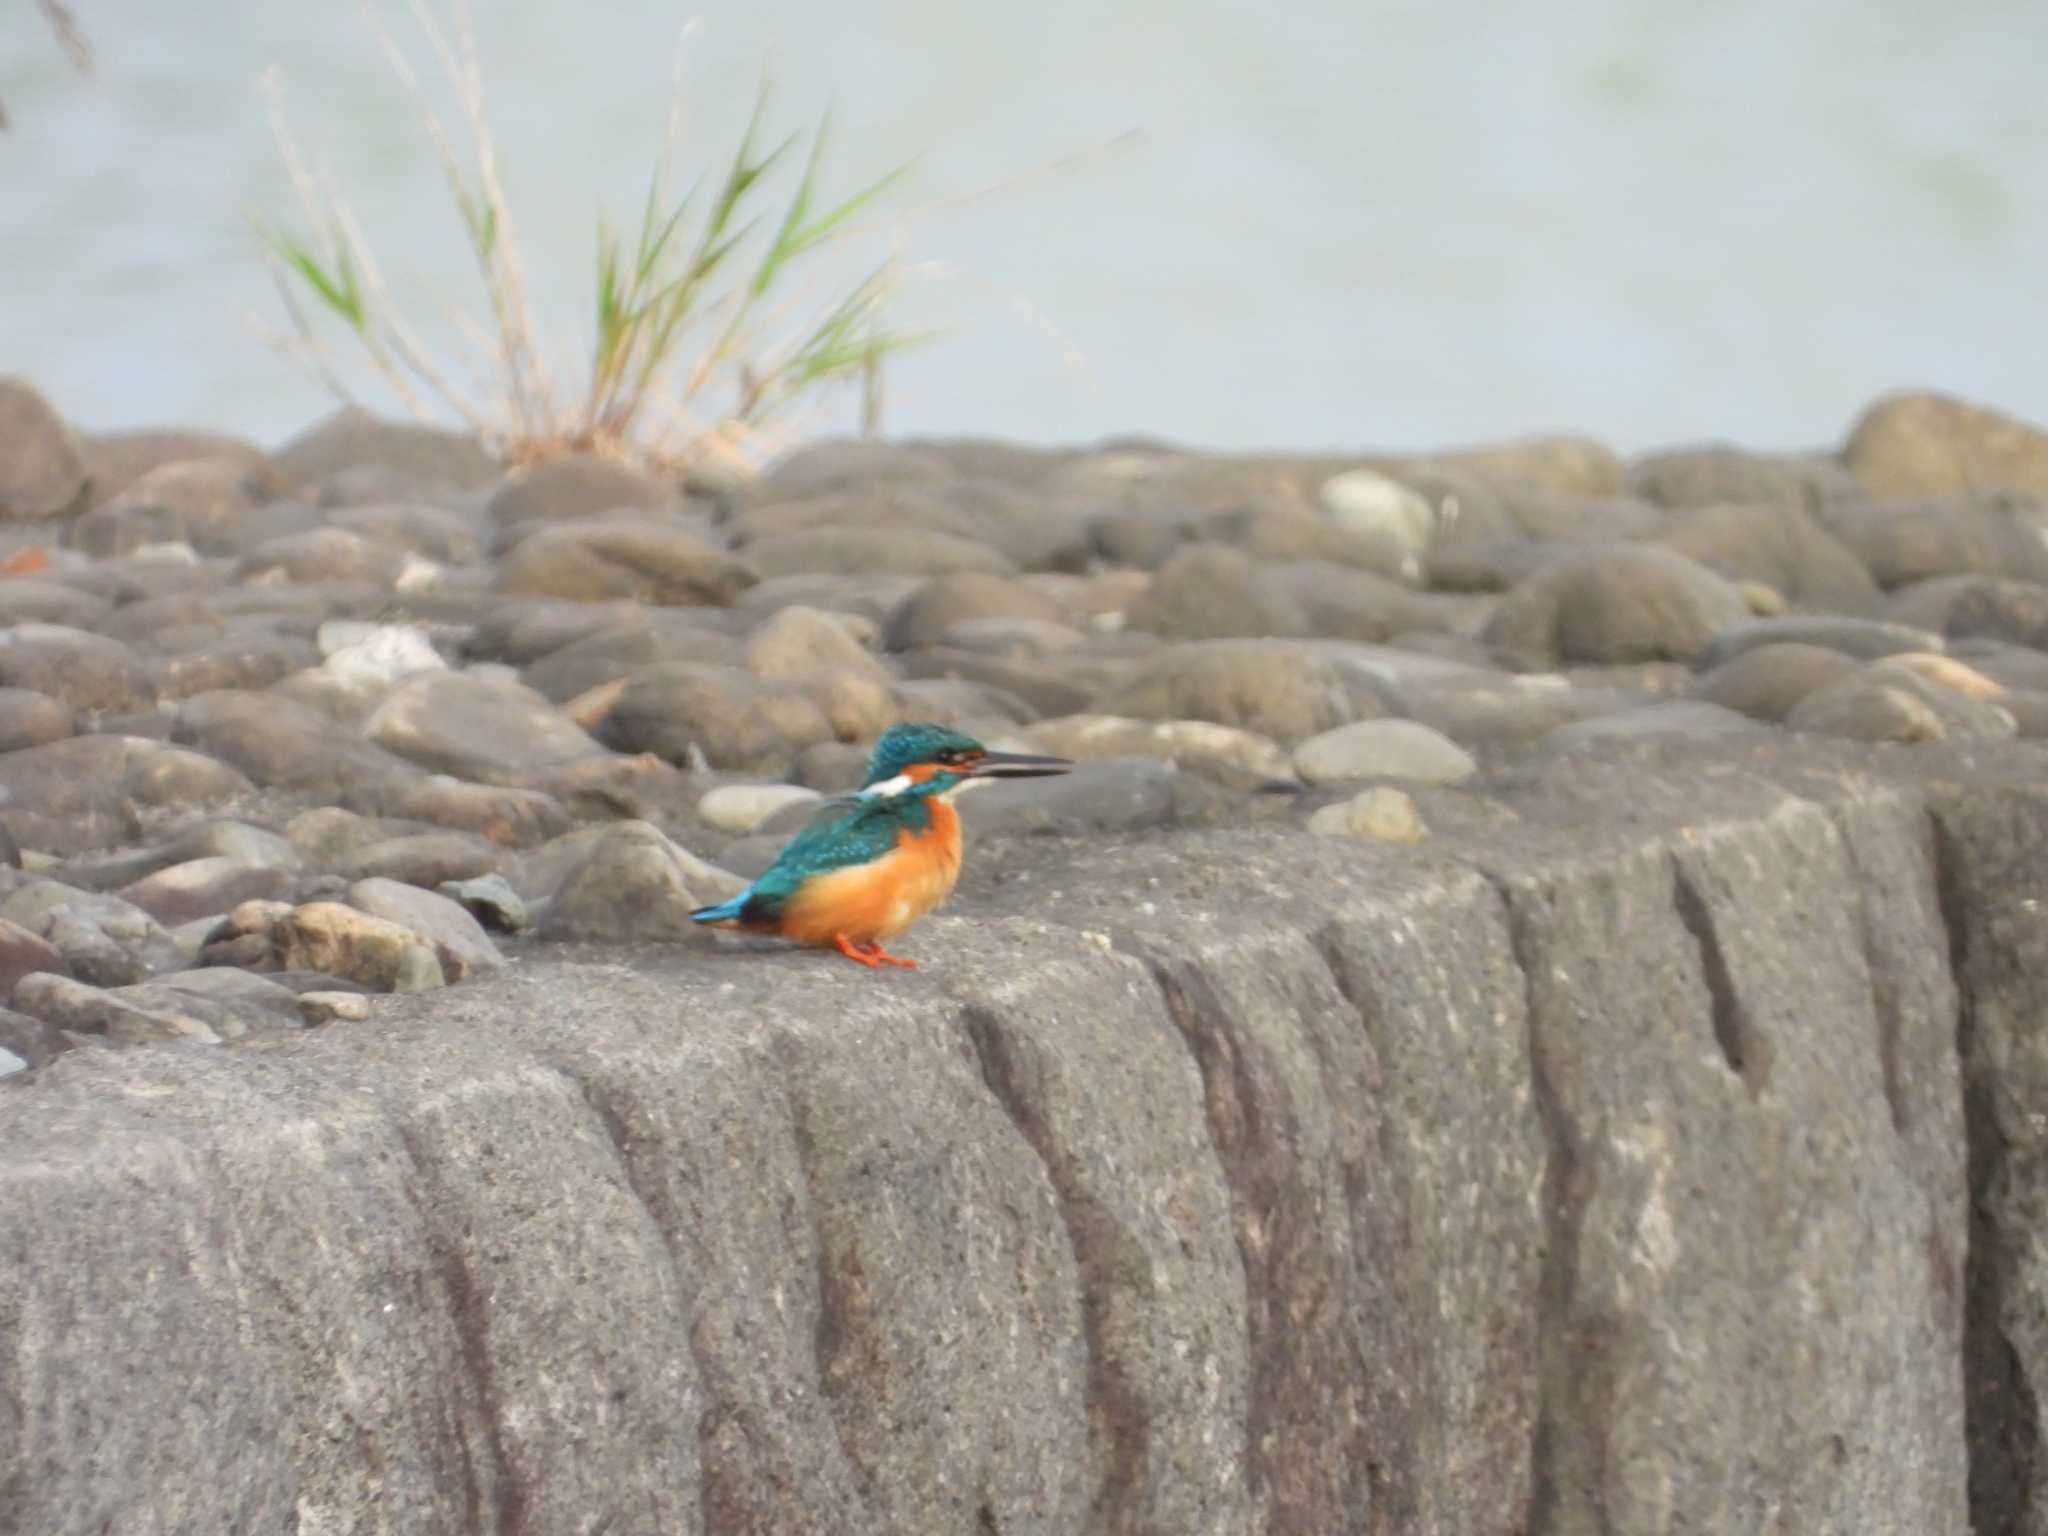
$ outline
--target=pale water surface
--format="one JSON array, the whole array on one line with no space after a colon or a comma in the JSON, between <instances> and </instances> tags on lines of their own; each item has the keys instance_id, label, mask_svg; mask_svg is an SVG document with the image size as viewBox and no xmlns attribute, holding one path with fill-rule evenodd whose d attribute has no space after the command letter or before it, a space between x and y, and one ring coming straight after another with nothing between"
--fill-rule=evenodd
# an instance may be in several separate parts
<instances>
[{"instance_id":1,"label":"pale water surface","mask_svg":"<svg viewBox=\"0 0 2048 1536\"><path fill-rule=\"evenodd\" d=\"M890 371L889 429L1065 441L1143 431L1210 446L1421 446L1562 425L1598 432L1624 448L1713 436L1783 447L1835 442L1861 403L1898 383L1934 384L2048 419L2048 5L2038 0L1600 0L1522 5L1324 0L1043 0L1037 4L756 0L703 6L688 53L692 143L706 157L730 146L768 57L791 122L836 102L840 185L915 157L909 254L926 265L905 316L947 334ZM430 151L353 3L75 0L100 62L90 80L73 75L27 0L0 7L0 93L16 124L0 141L0 370L29 375L80 425L195 424L281 439L326 408L327 396L249 334L245 315L278 316L245 216L290 207L256 81L280 68L300 134L347 186L392 278L430 323L470 294L463 254ZM477 0L493 102L546 322L568 351L584 345L595 213L634 210L666 108L674 40L690 8L548 0ZM959 207L959 197L1132 131L1143 141Z\"/></svg>"}]
</instances>

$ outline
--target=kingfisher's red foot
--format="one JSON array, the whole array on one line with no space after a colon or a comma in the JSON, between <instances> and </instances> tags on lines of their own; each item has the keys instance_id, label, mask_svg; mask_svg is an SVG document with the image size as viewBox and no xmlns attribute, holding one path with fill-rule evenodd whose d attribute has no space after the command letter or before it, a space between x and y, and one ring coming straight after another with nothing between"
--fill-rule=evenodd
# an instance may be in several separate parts
<instances>
[{"instance_id":1,"label":"kingfisher's red foot","mask_svg":"<svg viewBox=\"0 0 2048 1536\"><path fill-rule=\"evenodd\" d=\"M871 968L879 968L883 963L913 969L917 968L917 962L888 953L877 943L857 943L843 934L834 934L832 943L838 952Z\"/></svg>"},{"instance_id":2,"label":"kingfisher's red foot","mask_svg":"<svg viewBox=\"0 0 2048 1536\"><path fill-rule=\"evenodd\" d=\"M833 945L840 953L870 968L877 968L882 962L870 954L865 946L857 945L844 934L834 934Z\"/></svg>"}]
</instances>

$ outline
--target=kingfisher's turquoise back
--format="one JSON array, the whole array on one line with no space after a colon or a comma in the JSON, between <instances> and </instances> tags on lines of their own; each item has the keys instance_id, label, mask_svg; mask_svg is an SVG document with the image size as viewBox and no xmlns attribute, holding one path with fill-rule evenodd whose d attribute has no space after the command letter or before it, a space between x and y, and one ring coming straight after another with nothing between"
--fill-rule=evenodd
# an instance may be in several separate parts
<instances>
[{"instance_id":1,"label":"kingfisher's turquoise back","mask_svg":"<svg viewBox=\"0 0 2048 1536\"><path fill-rule=\"evenodd\" d=\"M918 786L907 792L888 797L856 795L827 801L782 852L771 867L732 900L691 915L703 921L737 918L749 922L769 922L808 879L826 872L872 862L896 848L900 833L922 834L932 825L927 786Z\"/></svg>"}]
</instances>

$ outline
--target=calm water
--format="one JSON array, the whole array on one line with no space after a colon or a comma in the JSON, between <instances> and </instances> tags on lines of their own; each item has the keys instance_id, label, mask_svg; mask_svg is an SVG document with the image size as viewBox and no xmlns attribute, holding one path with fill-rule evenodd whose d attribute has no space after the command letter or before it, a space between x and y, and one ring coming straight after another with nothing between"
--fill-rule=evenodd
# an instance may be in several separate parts
<instances>
[{"instance_id":1,"label":"calm water","mask_svg":"<svg viewBox=\"0 0 2048 1536\"><path fill-rule=\"evenodd\" d=\"M889 428L1065 441L1138 430L1214 446L1418 446L1559 425L1595 430L1626 448L1711 435L1782 446L1836 441L1861 402L1898 382L1933 383L2048 419L2048 92L2048 7L2037 0L1579 0L1570 4L1042 0L1039 5L753 0L705 7L686 54L692 143L702 158L731 144L768 58L791 124L835 101L839 185L915 157L908 254L923 265L904 316L946 335L891 370ZM244 317L279 318L246 216L290 209L256 81L278 66L300 136L344 185L390 276L431 331L472 292L432 155L355 5L75 0L100 62L90 80L72 75L27 0L0 7L0 93L16 125L0 142L0 370L28 374L83 426L202 423L280 439L326 408L325 394L251 335ZM546 326L568 352L583 346L597 210L634 211L664 115L680 10L548 0L477 0L486 71ZM1024 174L1132 131L1142 142L1042 176Z\"/></svg>"}]
</instances>

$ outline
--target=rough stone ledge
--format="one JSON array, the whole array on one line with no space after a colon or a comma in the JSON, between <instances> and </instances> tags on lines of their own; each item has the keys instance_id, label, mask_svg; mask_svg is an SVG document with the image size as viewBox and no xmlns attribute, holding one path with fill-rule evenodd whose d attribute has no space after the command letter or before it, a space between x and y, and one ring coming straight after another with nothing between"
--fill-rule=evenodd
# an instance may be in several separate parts
<instances>
[{"instance_id":1,"label":"rough stone ledge","mask_svg":"<svg viewBox=\"0 0 2048 1536\"><path fill-rule=\"evenodd\" d=\"M2048 790L2032 749L1920 755L1800 743L1604 749L1480 787L1421 795L1433 842L1399 850L1258 827L1099 848L1032 839L985 851L957 911L913 935L923 971L877 976L807 953L543 950L500 977L322 1030L235 1047L73 1051L0 1100L0 1532L605 1533L1487 1532L2045 1529L2036 1403L2048 1278L2031 1242L2048 1154L2048 942L2034 904L2048 866Z\"/></svg>"}]
</instances>

